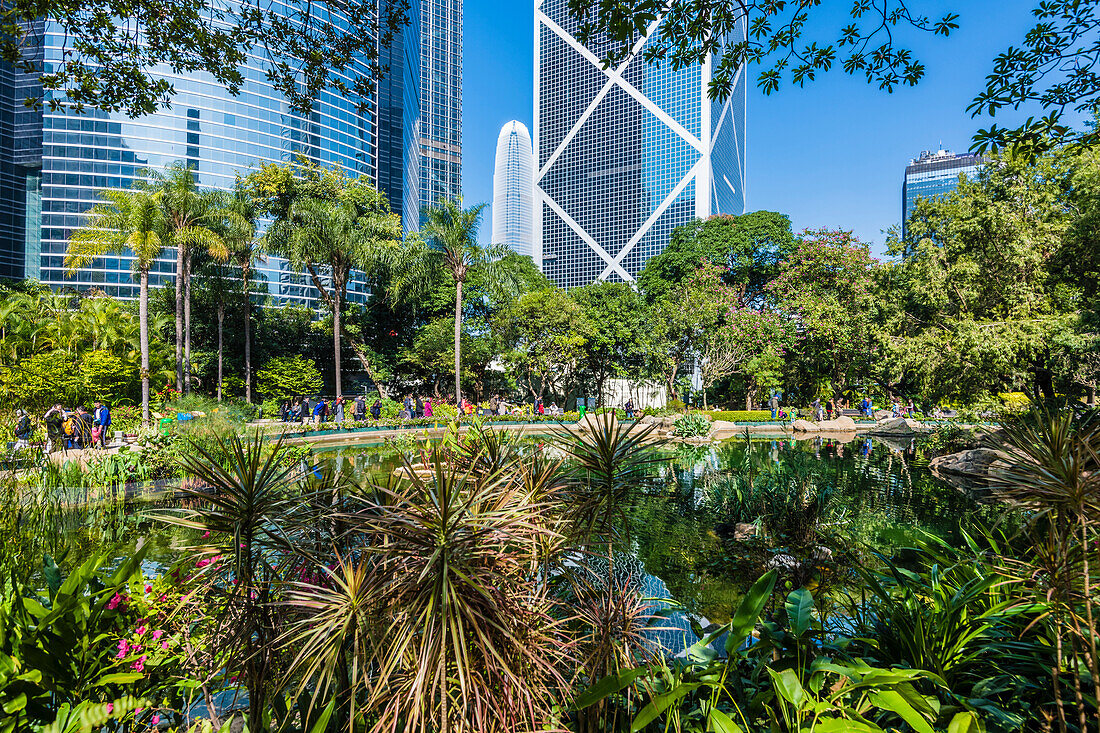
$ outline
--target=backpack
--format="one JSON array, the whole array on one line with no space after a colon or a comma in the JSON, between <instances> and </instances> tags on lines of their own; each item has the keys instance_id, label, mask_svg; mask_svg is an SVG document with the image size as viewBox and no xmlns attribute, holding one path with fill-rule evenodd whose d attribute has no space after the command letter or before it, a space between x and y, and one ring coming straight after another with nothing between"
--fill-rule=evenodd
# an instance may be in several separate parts
<instances>
[{"instance_id":1,"label":"backpack","mask_svg":"<svg viewBox=\"0 0 1100 733\"><path fill-rule=\"evenodd\" d=\"M76 435L77 428L76 423L77 418L73 417L69 417L62 423L64 435L71 437Z\"/></svg>"}]
</instances>

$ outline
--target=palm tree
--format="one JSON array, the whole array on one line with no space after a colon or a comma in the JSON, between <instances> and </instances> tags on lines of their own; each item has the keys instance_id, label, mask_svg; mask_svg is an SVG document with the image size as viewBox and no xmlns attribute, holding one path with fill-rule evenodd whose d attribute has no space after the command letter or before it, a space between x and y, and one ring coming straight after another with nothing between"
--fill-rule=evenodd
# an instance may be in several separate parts
<instances>
[{"instance_id":1,"label":"palm tree","mask_svg":"<svg viewBox=\"0 0 1100 733\"><path fill-rule=\"evenodd\" d=\"M148 301L149 271L164 247L167 225L161 205L161 194L138 189L128 191L102 190L99 196L105 200L88 211L89 220L86 227L73 233L70 239L65 261L70 275L79 268L88 266L95 258L106 254L128 250L133 253L133 268L138 273L140 282L139 309L143 422L149 422L150 381L149 377L150 363Z\"/></svg>"},{"instance_id":2,"label":"palm tree","mask_svg":"<svg viewBox=\"0 0 1100 733\"><path fill-rule=\"evenodd\" d=\"M199 191L192 168L177 162L168 168L165 173L151 172L154 190L159 191L170 238L170 243L176 247L176 359L177 389L190 392L191 384L190 353L191 349L190 296L192 252L199 249L205 250L216 260L225 261L229 254L224 240L217 232L223 225L229 198L222 191Z\"/></svg>"},{"instance_id":3,"label":"palm tree","mask_svg":"<svg viewBox=\"0 0 1100 733\"><path fill-rule=\"evenodd\" d=\"M260 252L258 240L256 236L256 205L239 179L227 205L227 220L228 230L224 238L232 262L239 268L244 295L243 303L244 369L245 393L246 401L251 402L251 341L250 337L251 295L250 284L253 264Z\"/></svg>"},{"instance_id":4,"label":"palm tree","mask_svg":"<svg viewBox=\"0 0 1100 733\"><path fill-rule=\"evenodd\" d=\"M269 231L265 242L272 252L288 260L295 270L308 273L313 284L332 313L335 362L335 394L342 397L341 368L341 340L345 335L342 316L352 269L369 274L380 271L396 257L401 233L400 218L390 212L385 196L366 181L343 179L336 199L307 196L293 201L286 218L278 220ZM353 347L363 362L361 345L353 343Z\"/></svg>"},{"instance_id":5,"label":"palm tree","mask_svg":"<svg viewBox=\"0 0 1100 733\"><path fill-rule=\"evenodd\" d=\"M501 260L510 250L503 245L493 244L485 246L478 243L477 236L486 204L481 204L463 210L461 200L441 202L438 206L426 209L426 223L421 229L429 245L410 261L398 281L398 289L406 300L411 293L422 291L441 270L453 278L456 286L454 328L455 404L461 404L461 347L463 288L472 269L481 269L491 286L504 290L515 290L518 283L514 272L501 264Z\"/></svg>"}]
</instances>

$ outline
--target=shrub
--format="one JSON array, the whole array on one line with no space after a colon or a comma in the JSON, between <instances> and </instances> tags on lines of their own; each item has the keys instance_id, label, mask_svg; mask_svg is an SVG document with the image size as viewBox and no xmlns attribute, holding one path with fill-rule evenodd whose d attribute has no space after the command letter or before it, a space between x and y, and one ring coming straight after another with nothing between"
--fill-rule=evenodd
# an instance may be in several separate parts
<instances>
[{"instance_id":1,"label":"shrub","mask_svg":"<svg viewBox=\"0 0 1100 733\"><path fill-rule=\"evenodd\" d=\"M685 403L678 399L673 399L667 402L667 410L673 412L683 412L686 408Z\"/></svg>"},{"instance_id":2,"label":"shrub","mask_svg":"<svg viewBox=\"0 0 1100 733\"><path fill-rule=\"evenodd\" d=\"M81 400L100 400L112 405L124 400L133 401L140 398L141 381L138 369L110 352L103 350L93 350L83 354L80 360L81 392Z\"/></svg>"},{"instance_id":3,"label":"shrub","mask_svg":"<svg viewBox=\"0 0 1100 733\"><path fill-rule=\"evenodd\" d=\"M299 395L311 395L319 393L323 387L323 378L315 363L303 356L298 355L290 357L277 357L269 360L257 374L258 391L267 399L279 399Z\"/></svg>"},{"instance_id":4,"label":"shrub","mask_svg":"<svg viewBox=\"0 0 1100 733\"><path fill-rule=\"evenodd\" d=\"M673 435L684 438L690 438L705 437L709 435L711 423L702 413L694 412L682 416L676 419L673 425Z\"/></svg>"},{"instance_id":5,"label":"shrub","mask_svg":"<svg viewBox=\"0 0 1100 733\"><path fill-rule=\"evenodd\" d=\"M771 414L770 410L761 410L745 411L708 411L706 414L710 416L713 420L717 420L737 422L765 422L771 420Z\"/></svg>"},{"instance_id":6,"label":"shrub","mask_svg":"<svg viewBox=\"0 0 1100 733\"><path fill-rule=\"evenodd\" d=\"M7 405L23 407L31 411L41 411L58 402L71 406L83 397L80 375L69 356L61 350L33 355L8 367L0 368L0 402Z\"/></svg>"}]
</instances>

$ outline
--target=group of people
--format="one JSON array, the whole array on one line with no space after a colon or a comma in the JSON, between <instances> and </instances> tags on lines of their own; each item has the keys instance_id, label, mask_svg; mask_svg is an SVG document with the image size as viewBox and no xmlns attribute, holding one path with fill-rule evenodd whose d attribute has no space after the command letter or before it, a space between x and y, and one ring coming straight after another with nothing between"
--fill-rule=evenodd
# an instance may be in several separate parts
<instances>
[{"instance_id":1,"label":"group of people","mask_svg":"<svg viewBox=\"0 0 1100 733\"><path fill-rule=\"evenodd\" d=\"M48 454L58 449L106 448L108 430L112 424L110 408L104 402L95 401L91 412L83 404L71 410L58 403L50 407L43 416L46 433L45 449ZM17 422L14 431L16 451L29 448L34 429L29 413L23 409L16 409Z\"/></svg>"},{"instance_id":2,"label":"group of people","mask_svg":"<svg viewBox=\"0 0 1100 733\"><path fill-rule=\"evenodd\" d=\"M294 422L320 424L324 422L343 423L346 419L348 399L341 397L328 401L322 397L314 399L307 397L297 397L292 400L284 400L280 406L280 418L282 422ZM368 413L365 397L361 394L353 400L352 413L354 421L365 421ZM376 399L369 410L372 419L377 420L381 417L381 399Z\"/></svg>"},{"instance_id":3,"label":"group of people","mask_svg":"<svg viewBox=\"0 0 1100 733\"><path fill-rule=\"evenodd\" d=\"M423 399L419 396L414 397L409 393L404 399L401 411L398 416L403 419L414 419L429 418L433 417L434 412L431 399L430 397Z\"/></svg>"}]
</instances>

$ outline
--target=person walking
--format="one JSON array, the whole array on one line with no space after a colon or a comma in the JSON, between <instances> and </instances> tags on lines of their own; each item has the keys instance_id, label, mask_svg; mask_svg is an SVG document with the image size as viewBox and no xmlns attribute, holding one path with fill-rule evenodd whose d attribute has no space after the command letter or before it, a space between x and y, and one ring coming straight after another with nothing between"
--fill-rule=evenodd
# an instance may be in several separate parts
<instances>
[{"instance_id":1,"label":"person walking","mask_svg":"<svg viewBox=\"0 0 1100 733\"><path fill-rule=\"evenodd\" d=\"M633 400L629 398L624 407L627 419L633 419L634 415L634 405Z\"/></svg>"},{"instance_id":2,"label":"person walking","mask_svg":"<svg viewBox=\"0 0 1100 733\"><path fill-rule=\"evenodd\" d=\"M381 402L380 398L376 398L370 409L370 413L373 420L377 421L380 419L381 407Z\"/></svg>"},{"instance_id":3,"label":"person walking","mask_svg":"<svg viewBox=\"0 0 1100 733\"><path fill-rule=\"evenodd\" d=\"M403 418L408 419L416 416L413 410L413 404L411 395L406 395L406 396L403 402Z\"/></svg>"},{"instance_id":4,"label":"person walking","mask_svg":"<svg viewBox=\"0 0 1100 733\"><path fill-rule=\"evenodd\" d=\"M498 414L500 404L500 400L499 396L494 394L490 399L489 404L490 413L494 415Z\"/></svg>"},{"instance_id":5,"label":"person walking","mask_svg":"<svg viewBox=\"0 0 1100 733\"><path fill-rule=\"evenodd\" d=\"M820 422L820 421L824 420L824 412L822 407L821 398L816 398L812 404L812 412L816 420Z\"/></svg>"},{"instance_id":6,"label":"person walking","mask_svg":"<svg viewBox=\"0 0 1100 733\"><path fill-rule=\"evenodd\" d=\"M29 449L29 443L33 430L29 416L25 410L21 409L17 409L17 423L14 429L15 443L15 450Z\"/></svg>"},{"instance_id":7,"label":"person walking","mask_svg":"<svg viewBox=\"0 0 1100 733\"><path fill-rule=\"evenodd\" d=\"M305 424L309 422L313 414L314 403L312 403L308 397L303 397L302 403L301 416L302 423Z\"/></svg>"},{"instance_id":8,"label":"person walking","mask_svg":"<svg viewBox=\"0 0 1100 733\"><path fill-rule=\"evenodd\" d=\"M354 419L358 422L365 421L367 408L366 407L365 399L363 395L359 395L355 400Z\"/></svg>"},{"instance_id":9,"label":"person walking","mask_svg":"<svg viewBox=\"0 0 1100 733\"><path fill-rule=\"evenodd\" d=\"M345 419L345 402L342 397L338 397L334 403L334 422L341 425Z\"/></svg>"},{"instance_id":10,"label":"person walking","mask_svg":"<svg viewBox=\"0 0 1100 733\"><path fill-rule=\"evenodd\" d=\"M313 408L312 413L313 420L315 424L319 425L323 422L326 405L323 398L319 398Z\"/></svg>"},{"instance_id":11,"label":"person walking","mask_svg":"<svg viewBox=\"0 0 1100 733\"><path fill-rule=\"evenodd\" d=\"M415 397L415 412L414 417L419 419L424 417L424 405L419 396Z\"/></svg>"},{"instance_id":12,"label":"person walking","mask_svg":"<svg viewBox=\"0 0 1100 733\"><path fill-rule=\"evenodd\" d=\"M433 418L433 409L430 396L424 401L423 412L423 418Z\"/></svg>"},{"instance_id":13,"label":"person walking","mask_svg":"<svg viewBox=\"0 0 1100 733\"><path fill-rule=\"evenodd\" d=\"M779 399L777 393L772 393L769 404L771 412L771 419L774 420L776 419L780 404Z\"/></svg>"},{"instance_id":14,"label":"person walking","mask_svg":"<svg viewBox=\"0 0 1100 733\"><path fill-rule=\"evenodd\" d=\"M111 416L110 411L107 405L99 400L94 403L94 422L95 428L98 432L96 435L99 448L106 449L106 436L111 423Z\"/></svg>"}]
</instances>

